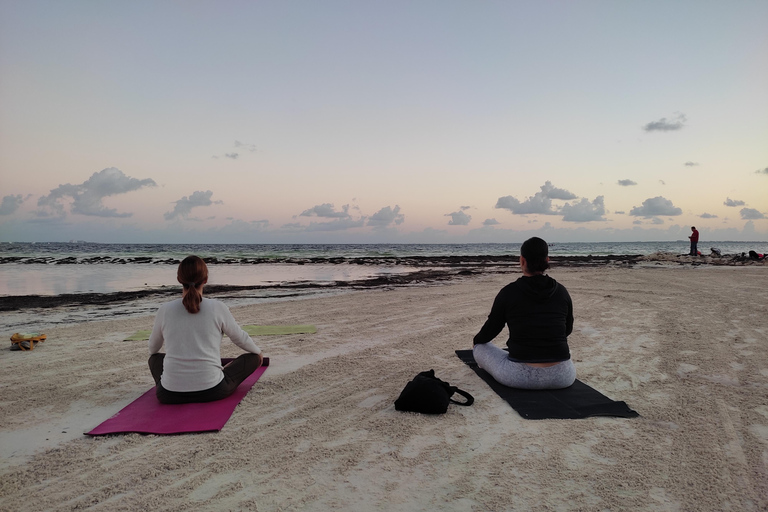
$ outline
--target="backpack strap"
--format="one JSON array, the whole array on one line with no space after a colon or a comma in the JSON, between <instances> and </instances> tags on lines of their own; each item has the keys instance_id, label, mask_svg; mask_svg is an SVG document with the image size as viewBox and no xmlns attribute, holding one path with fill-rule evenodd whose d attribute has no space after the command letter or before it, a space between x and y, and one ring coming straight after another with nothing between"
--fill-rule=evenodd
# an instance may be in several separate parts
<instances>
[{"instance_id":1,"label":"backpack strap","mask_svg":"<svg viewBox=\"0 0 768 512\"><path fill-rule=\"evenodd\" d=\"M466 398L467 400L464 402L460 402L449 398L450 402L455 404L465 406L469 406L473 404L474 400L473 396L467 392L460 389L454 386L451 386L450 389L453 393L457 393Z\"/></svg>"}]
</instances>

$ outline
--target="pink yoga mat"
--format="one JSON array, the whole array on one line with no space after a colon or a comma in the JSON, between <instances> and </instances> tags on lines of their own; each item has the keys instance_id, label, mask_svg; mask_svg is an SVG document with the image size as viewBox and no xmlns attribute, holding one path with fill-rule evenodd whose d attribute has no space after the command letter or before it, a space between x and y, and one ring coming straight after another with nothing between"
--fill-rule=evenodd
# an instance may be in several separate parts
<instances>
[{"instance_id":1,"label":"pink yoga mat","mask_svg":"<svg viewBox=\"0 0 768 512\"><path fill-rule=\"evenodd\" d=\"M220 431L229 419L237 405L266 370L270 359L265 357L263 365L241 383L233 394L224 399L212 402L184 404L162 404L156 399L154 387L110 418L86 434L92 436L121 433L158 434L162 435L216 431ZM223 365L232 359L222 359Z\"/></svg>"}]
</instances>

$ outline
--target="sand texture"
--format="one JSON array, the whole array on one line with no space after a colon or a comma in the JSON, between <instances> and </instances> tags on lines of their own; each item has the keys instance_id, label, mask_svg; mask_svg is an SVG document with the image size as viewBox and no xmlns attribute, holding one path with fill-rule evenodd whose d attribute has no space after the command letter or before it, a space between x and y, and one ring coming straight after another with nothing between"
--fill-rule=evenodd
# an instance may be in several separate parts
<instances>
[{"instance_id":1,"label":"sand texture","mask_svg":"<svg viewBox=\"0 0 768 512\"><path fill-rule=\"evenodd\" d=\"M569 341L580 379L613 399L626 401L641 418L525 421L453 355L455 349L469 348L500 287L519 276L516 272L465 277L444 284L352 292L342 295L232 308L240 324L314 324L318 333L257 338L272 364L219 433L171 436L123 435L92 438L82 435L151 387L146 342L123 342L124 337L152 326L153 317L101 321L51 329L46 342L31 352L0 351L0 509L11 511L72 510L117 511L211 510L486 511L522 510L756 511L768 508L768 267L681 266L650 268L555 268L549 273L573 295L576 323ZM392 403L414 374L432 367L440 377L476 396L473 407L452 406L444 416L396 412ZM222 356L238 355L239 349L226 340ZM506 330L495 342L503 346Z\"/></svg>"}]
</instances>

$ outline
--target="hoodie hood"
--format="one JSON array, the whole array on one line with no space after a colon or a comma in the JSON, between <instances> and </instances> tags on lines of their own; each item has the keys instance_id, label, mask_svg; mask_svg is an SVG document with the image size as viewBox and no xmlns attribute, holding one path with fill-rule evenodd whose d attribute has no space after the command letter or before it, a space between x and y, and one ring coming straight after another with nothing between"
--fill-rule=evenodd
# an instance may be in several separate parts
<instances>
[{"instance_id":1,"label":"hoodie hood","mask_svg":"<svg viewBox=\"0 0 768 512\"><path fill-rule=\"evenodd\" d=\"M519 278L518 282L521 286L523 292L528 296L537 300L548 300L554 295L558 287L558 283L552 278L546 275L536 275L532 276L524 276Z\"/></svg>"}]
</instances>

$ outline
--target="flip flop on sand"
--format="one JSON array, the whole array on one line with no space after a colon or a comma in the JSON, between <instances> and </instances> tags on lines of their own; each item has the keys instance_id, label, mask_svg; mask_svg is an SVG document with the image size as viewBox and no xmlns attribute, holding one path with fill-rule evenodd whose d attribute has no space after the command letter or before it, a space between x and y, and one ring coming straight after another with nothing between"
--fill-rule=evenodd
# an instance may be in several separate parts
<instances>
[{"instance_id":1,"label":"flip flop on sand","mask_svg":"<svg viewBox=\"0 0 768 512\"><path fill-rule=\"evenodd\" d=\"M12 344L9 350L16 351L20 350L22 351L33 350L35 346L35 342L39 343L44 341L48 337L44 334L36 333L14 333L10 338Z\"/></svg>"}]
</instances>

